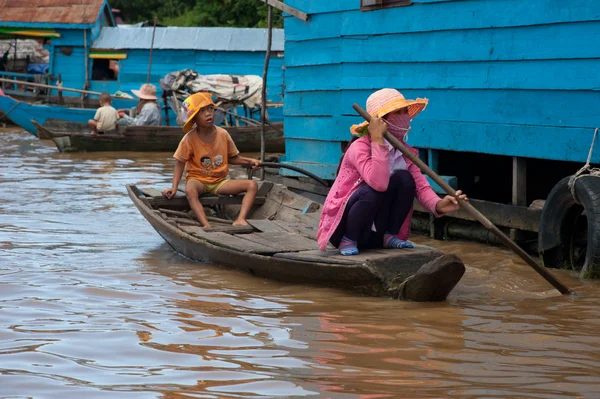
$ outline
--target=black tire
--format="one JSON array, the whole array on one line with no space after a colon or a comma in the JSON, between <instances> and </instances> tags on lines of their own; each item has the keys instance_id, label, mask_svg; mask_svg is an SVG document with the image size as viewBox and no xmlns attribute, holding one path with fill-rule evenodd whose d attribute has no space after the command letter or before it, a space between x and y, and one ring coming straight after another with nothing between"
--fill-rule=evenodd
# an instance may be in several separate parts
<instances>
[{"instance_id":1,"label":"black tire","mask_svg":"<svg viewBox=\"0 0 600 399\"><path fill-rule=\"evenodd\" d=\"M540 222L538 238L538 249L541 255L545 267L566 269L578 271L581 278L600 278L600 177L586 175L576 180L575 187L576 200L572 195L568 185L569 177L564 178L556 184L550 193L545 203Z\"/></svg>"}]
</instances>

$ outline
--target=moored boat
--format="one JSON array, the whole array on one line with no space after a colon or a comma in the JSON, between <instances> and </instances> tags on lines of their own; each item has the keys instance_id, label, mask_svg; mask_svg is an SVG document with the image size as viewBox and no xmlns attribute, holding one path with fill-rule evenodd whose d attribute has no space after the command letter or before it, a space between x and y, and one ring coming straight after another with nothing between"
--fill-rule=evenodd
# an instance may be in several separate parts
<instances>
[{"instance_id":1,"label":"moored boat","mask_svg":"<svg viewBox=\"0 0 600 399\"><path fill-rule=\"evenodd\" d=\"M67 103L67 105L40 104L16 99L0 92L0 110L16 124L26 130L33 135L38 136L37 128L32 122L33 119L43 126L49 119L59 119L66 122L79 124L83 124L94 118L95 112L99 105L98 100L94 99L87 100L82 103L84 105L75 106L75 103ZM127 108L134 104L133 100L119 99L114 101L117 107Z\"/></svg>"},{"instance_id":2,"label":"moored boat","mask_svg":"<svg viewBox=\"0 0 600 399\"><path fill-rule=\"evenodd\" d=\"M418 301L443 301L463 276L466 267L456 255L446 255L434 248L416 245L414 249L371 250L362 251L360 255L347 257L341 255L333 248L325 252L319 251L316 236L320 214L320 205L289 190L284 186L262 181L249 221L250 226L232 226L231 222L235 217L243 196L201 196L201 202L206 207L213 207L220 212L219 218L210 218L213 228L202 228L194 217L185 194L181 192L170 200L163 197L158 189L139 188L135 185L127 185L128 195L143 216L174 250L183 256L198 262L210 262L249 273L258 276L291 283L313 284L343 289L362 294Z\"/></svg>"},{"instance_id":3,"label":"moored boat","mask_svg":"<svg viewBox=\"0 0 600 399\"><path fill-rule=\"evenodd\" d=\"M48 120L45 125L41 125L33 119L32 123L36 128L41 138L49 138L54 142L60 152L89 152L112 151L175 151L184 134L181 127L155 126L120 126L115 134L92 135L84 132L90 131L87 125L54 120ZM261 132L260 127L252 126L245 127L225 127L241 152L260 152ZM283 123L273 123L273 127L267 126L265 134L267 152L284 152Z\"/></svg>"}]
</instances>

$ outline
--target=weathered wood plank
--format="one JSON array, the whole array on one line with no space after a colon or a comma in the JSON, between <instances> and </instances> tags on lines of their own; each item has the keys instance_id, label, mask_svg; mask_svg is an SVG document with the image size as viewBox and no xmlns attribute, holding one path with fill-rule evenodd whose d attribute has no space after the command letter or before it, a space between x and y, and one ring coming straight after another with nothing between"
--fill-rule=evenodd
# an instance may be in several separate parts
<instances>
[{"instance_id":1,"label":"weathered wood plank","mask_svg":"<svg viewBox=\"0 0 600 399\"><path fill-rule=\"evenodd\" d=\"M412 130L419 129L426 121L437 121L460 122L464 124L475 122L494 123L500 125L507 124L544 126L579 127L595 128L597 121L589 111L590 104L598 104L598 95L593 91L499 90L461 90L458 98L456 90L440 90L404 91L403 93L407 98L428 97L431 105L413 121ZM364 104L372 90L343 90L339 92L312 92L292 93L286 94L286 115L322 116L327 115L344 115L353 116L351 107L340 105L351 103ZM512 96L518 96L523 106L522 112L512 113L501 107L506 98ZM305 162L314 161L319 162L313 154L304 151ZM313 135L312 140L322 139L317 135ZM423 136L415 133L411 139ZM287 156L289 151L286 147L286 160L290 161ZM342 104L336 104L329 101L337 101ZM334 152L341 152L341 148Z\"/></svg>"},{"instance_id":2,"label":"weathered wood plank","mask_svg":"<svg viewBox=\"0 0 600 399\"><path fill-rule=\"evenodd\" d=\"M290 252L308 250L314 249L318 247L318 244L314 241L297 234L276 232L278 233L258 233L242 235L238 235L235 237L253 242L255 243L269 246L276 249L276 252Z\"/></svg>"},{"instance_id":3,"label":"weathered wood plank","mask_svg":"<svg viewBox=\"0 0 600 399\"><path fill-rule=\"evenodd\" d=\"M285 221L281 220L274 220L274 223L278 225L282 228L288 232L301 235L312 240L316 240L316 236L318 231L317 227L307 225L303 223L298 221L294 222Z\"/></svg>"},{"instance_id":4,"label":"weathered wood plank","mask_svg":"<svg viewBox=\"0 0 600 399\"><path fill-rule=\"evenodd\" d=\"M360 12L360 3L345 1L340 4L331 4L331 1L323 2L297 0L291 2L292 7L296 5L311 15L311 24L309 30L304 22L291 18L287 18L285 27L286 53L288 44L295 41L344 36L377 34L386 35L397 33L412 34L436 31L473 30L483 30L491 28L516 28L504 30L513 31L521 27L551 24L563 25L570 23L584 22L597 20L600 16L598 3L593 0L574 0L569 3L569 12L565 12L564 7L556 6L548 6L547 0L524 1L518 0L504 0L500 3L485 1L480 2L415 0L414 3L429 3L424 6L420 4L412 7L404 7L393 9L388 9L383 12Z\"/></svg>"},{"instance_id":5,"label":"weathered wood plank","mask_svg":"<svg viewBox=\"0 0 600 399\"><path fill-rule=\"evenodd\" d=\"M237 234L252 233L256 231L253 226L234 226L230 225L228 226L222 225L211 227L210 228L206 227L204 229L205 232L222 232L230 234Z\"/></svg>"},{"instance_id":6,"label":"weathered wood plank","mask_svg":"<svg viewBox=\"0 0 600 399\"><path fill-rule=\"evenodd\" d=\"M206 227L201 227L198 222L194 225L189 224L180 227L183 231L200 236L205 236L205 233L219 233L238 234L251 233L256 231L252 226L224 226L222 225L208 228Z\"/></svg>"},{"instance_id":7,"label":"weathered wood plank","mask_svg":"<svg viewBox=\"0 0 600 399\"><path fill-rule=\"evenodd\" d=\"M275 8L293 16L303 21L308 21L308 15L304 12L289 6L280 1L276 0L259 0Z\"/></svg>"},{"instance_id":8,"label":"weathered wood plank","mask_svg":"<svg viewBox=\"0 0 600 399\"><path fill-rule=\"evenodd\" d=\"M257 197L266 197L267 195L272 189L274 185L273 182L265 181L260 181L262 182L258 182L259 186L256 196Z\"/></svg>"},{"instance_id":9,"label":"weathered wood plank","mask_svg":"<svg viewBox=\"0 0 600 399\"><path fill-rule=\"evenodd\" d=\"M181 226L180 229L189 234L195 235L201 237L205 234L205 233L202 227L196 226Z\"/></svg>"},{"instance_id":10,"label":"weathered wood plank","mask_svg":"<svg viewBox=\"0 0 600 399\"><path fill-rule=\"evenodd\" d=\"M238 236L234 236L226 233L217 231L209 232L202 228L193 226L182 226L181 229L187 233L207 241L212 244L233 250L244 252L267 255L271 255L277 252L276 248L246 240L239 239Z\"/></svg>"},{"instance_id":11,"label":"weathered wood plank","mask_svg":"<svg viewBox=\"0 0 600 399\"><path fill-rule=\"evenodd\" d=\"M598 64L597 59L580 60L545 59L525 62L521 61L484 62L478 61L467 62L461 61L419 63L415 62L365 63L302 66L286 69L286 93L347 89L360 90L376 90L381 87L401 87L405 90L422 90L434 87L438 89L518 89L537 90L541 88L552 90L587 90L591 87L600 87L600 77L593 73ZM335 76L341 74L341 78L323 79L323 76ZM565 79L552 79L560 73Z\"/></svg>"},{"instance_id":12,"label":"weathered wood plank","mask_svg":"<svg viewBox=\"0 0 600 399\"><path fill-rule=\"evenodd\" d=\"M273 255L275 257L307 262L326 263L330 264L351 265L360 264L360 262L353 260L353 257L345 257L348 259L340 259L339 254L337 250L328 250L326 253L319 250L308 250L306 251L277 253Z\"/></svg>"},{"instance_id":13,"label":"weathered wood plank","mask_svg":"<svg viewBox=\"0 0 600 399\"><path fill-rule=\"evenodd\" d=\"M286 233L290 231L283 228L273 221L266 219L250 219L247 220L249 224L262 232L275 232L273 233L282 232Z\"/></svg>"},{"instance_id":14,"label":"weathered wood plank","mask_svg":"<svg viewBox=\"0 0 600 399\"><path fill-rule=\"evenodd\" d=\"M177 217L192 219L192 216L189 214L185 212L177 211L169 209L161 208L160 208L157 210L166 214L170 215L179 216Z\"/></svg>"},{"instance_id":15,"label":"weathered wood plank","mask_svg":"<svg viewBox=\"0 0 600 399\"><path fill-rule=\"evenodd\" d=\"M523 230L537 232L539 229L539 223L542 211L541 209L490 202L472 199L469 199L470 203L478 210L486 216L494 225L513 228ZM476 220L466 211L460 209L451 214L452 218L474 221ZM426 213L428 212L415 201L414 206L416 211Z\"/></svg>"},{"instance_id":16,"label":"weathered wood plank","mask_svg":"<svg viewBox=\"0 0 600 399\"><path fill-rule=\"evenodd\" d=\"M295 216L299 221L307 225L308 226L318 228L320 221L320 213L316 212L311 212L313 213L308 213L300 214Z\"/></svg>"},{"instance_id":17,"label":"weathered wood plank","mask_svg":"<svg viewBox=\"0 0 600 399\"><path fill-rule=\"evenodd\" d=\"M148 197L163 197L162 193L158 190L153 188L140 188L140 191L145 195Z\"/></svg>"},{"instance_id":18,"label":"weathered wood plank","mask_svg":"<svg viewBox=\"0 0 600 399\"><path fill-rule=\"evenodd\" d=\"M204 239L215 245L238 251L243 252L267 255L272 255L278 251L268 245L254 242L247 240L239 239L238 236L234 236L221 232L214 232L212 233L206 233L201 237Z\"/></svg>"},{"instance_id":19,"label":"weathered wood plank","mask_svg":"<svg viewBox=\"0 0 600 399\"><path fill-rule=\"evenodd\" d=\"M179 224L188 225L196 225L201 226L201 224L197 221L192 219L168 216L168 220L170 220L174 221Z\"/></svg>"}]
</instances>

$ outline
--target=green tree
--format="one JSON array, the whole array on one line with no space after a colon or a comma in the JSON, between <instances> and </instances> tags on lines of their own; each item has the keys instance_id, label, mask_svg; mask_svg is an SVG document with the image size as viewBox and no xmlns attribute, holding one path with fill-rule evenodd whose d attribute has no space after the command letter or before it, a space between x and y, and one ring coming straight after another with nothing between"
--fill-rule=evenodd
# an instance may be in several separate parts
<instances>
[{"instance_id":1,"label":"green tree","mask_svg":"<svg viewBox=\"0 0 600 399\"><path fill-rule=\"evenodd\" d=\"M257 0L112 0L110 5L121 10L128 24L148 20L152 20L156 15L161 25L186 26L214 26L237 27L267 27L267 5ZM283 19L280 10L274 10L274 27L283 27Z\"/></svg>"}]
</instances>

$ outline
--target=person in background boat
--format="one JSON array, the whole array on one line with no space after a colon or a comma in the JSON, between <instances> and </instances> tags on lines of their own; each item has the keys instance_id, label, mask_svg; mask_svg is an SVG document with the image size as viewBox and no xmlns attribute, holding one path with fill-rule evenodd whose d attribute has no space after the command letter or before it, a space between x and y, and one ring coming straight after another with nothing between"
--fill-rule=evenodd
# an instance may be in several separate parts
<instances>
[{"instance_id":1,"label":"person in background boat","mask_svg":"<svg viewBox=\"0 0 600 399\"><path fill-rule=\"evenodd\" d=\"M123 109L118 110L119 114L121 118L119 122L120 125L153 126L161 126L161 111L157 101L156 90L156 86L149 84L143 84L139 90L131 90L140 100L140 101L134 112L135 116L128 115L129 110Z\"/></svg>"},{"instance_id":2,"label":"person in background boat","mask_svg":"<svg viewBox=\"0 0 600 399\"><path fill-rule=\"evenodd\" d=\"M3 55L1 59L0 60L0 71L5 71L8 64L9 52L9 50L7 50Z\"/></svg>"},{"instance_id":3,"label":"person in background boat","mask_svg":"<svg viewBox=\"0 0 600 399\"><path fill-rule=\"evenodd\" d=\"M88 120L88 125L91 130L91 134L95 135L96 134L113 133L116 129L119 116L115 108L112 107L110 94L106 93L102 93L99 99L100 104L100 108L97 110L93 120Z\"/></svg>"},{"instance_id":4,"label":"person in background boat","mask_svg":"<svg viewBox=\"0 0 600 399\"><path fill-rule=\"evenodd\" d=\"M234 221L232 225L248 225L246 219L254 202L258 189L257 183L252 180L229 180L227 176L229 172L228 164L237 165L251 165L255 170L258 166L259 160L242 157L228 132L224 129L214 125L215 104L210 93L199 92L192 95L184 101L183 106L187 116L187 120L183 127L183 131L187 132L181 141L174 155L177 162L174 173L172 187L162 192L166 198L172 198L177 191L184 169L187 171L186 188L186 195L190 205L202 227L211 227L198 196L207 193L225 195L236 195L245 192L238 218Z\"/></svg>"},{"instance_id":5,"label":"person in background boat","mask_svg":"<svg viewBox=\"0 0 600 399\"><path fill-rule=\"evenodd\" d=\"M342 255L358 255L360 249L387 248L413 248L413 244L407 241L409 233L413 202L415 197L422 206L437 217L459 209L457 198L451 196L439 197L433 190L419 168L383 138L386 130L402 142L414 153L419 152L405 143L411 120L427 106L428 99L406 100L401 93L393 89L382 89L372 94L367 101L367 112L373 116L371 122L352 126L351 131L354 136L342 158L336 179L326 199L322 212L317 237L321 251L325 251L328 243L334 245ZM461 199L468 200L460 190L456 193Z\"/></svg>"}]
</instances>

